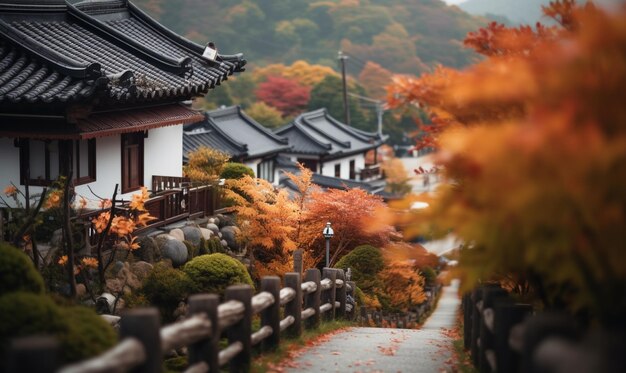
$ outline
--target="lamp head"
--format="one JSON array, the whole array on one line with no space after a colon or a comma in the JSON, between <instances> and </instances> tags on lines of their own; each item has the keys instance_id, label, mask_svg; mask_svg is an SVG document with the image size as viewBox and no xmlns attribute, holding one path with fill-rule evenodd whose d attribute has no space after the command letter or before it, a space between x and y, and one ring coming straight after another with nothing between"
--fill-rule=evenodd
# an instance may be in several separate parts
<instances>
[{"instance_id":1,"label":"lamp head","mask_svg":"<svg viewBox=\"0 0 626 373\"><path fill-rule=\"evenodd\" d=\"M333 237L334 233L333 229L331 227L331 223L329 222L327 222L326 226L323 230L323 233L324 237L328 239Z\"/></svg>"}]
</instances>

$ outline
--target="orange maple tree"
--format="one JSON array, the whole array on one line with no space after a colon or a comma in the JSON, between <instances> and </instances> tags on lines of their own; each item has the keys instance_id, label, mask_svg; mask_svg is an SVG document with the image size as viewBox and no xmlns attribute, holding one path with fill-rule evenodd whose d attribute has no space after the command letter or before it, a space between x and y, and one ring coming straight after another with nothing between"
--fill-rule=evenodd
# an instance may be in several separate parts
<instances>
[{"instance_id":1,"label":"orange maple tree","mask_svg":"<svg viewBox=\"0 0 626 373\"><path fill-rule=\"evenodd\" d=\"M511 28L493 24L468 36L466 43L486 57L484 61L463 71L442 68L418 79L398 78L389 93L392 105L419 105L430 112L433 122L429 142L440 147L437 158L448 184L440 188L429 209L412 216L416 229L432 231L452 229L471 246L461 251L461 263L466 269L464 283L470 286L479 280L512 275L529 283L530 291L547 307L560 307L592 316L605 325L619 324L626 307L626 258L623 248L626 232L626 110L622 97L626 79L626 7L610 15L589 4L578 6L571 0L553 2L543 11L557 20L559 25Z\"/></svg>"}]
</instances>

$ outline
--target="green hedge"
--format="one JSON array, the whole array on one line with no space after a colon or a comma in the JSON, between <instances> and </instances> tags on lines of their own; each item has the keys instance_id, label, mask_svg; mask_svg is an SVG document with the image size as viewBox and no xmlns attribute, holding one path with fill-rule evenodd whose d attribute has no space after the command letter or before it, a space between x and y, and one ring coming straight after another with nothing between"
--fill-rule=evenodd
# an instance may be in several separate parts
<instances>
[{"instance_id":1,"label":"green hedge","mask_svg":"<svg viewBox=\"0 0 626 373\"><path fill-rule=\"evenodd\" d=\"M42 294L44 290L44 282L42 277L36 269L29 257L18 249L4 242L0 242L0 296L10 292L22 291Z\"/></svg>"},{"instance_id":2,"label":"green hedge","mask_svg":"<svg viewBox=\"0 0 626 373\"><path fill-rule=\"evenodd\" d=\"M160 310L162 317L166 323L174 320L173 314L180 302L185 300L192 292L194 287L192 282L188 275L183 271L171 268L163 264L157 264L150 273L144 280L141 292L149 302Z\"/></svg>"},{"instance_id":3,"label":"green hedge","mask_svg":"<svg viewBox=\"0 0 626 373\"><path fill-rule=\"evenodd\" d=\"M377 248L370 245L362 245L357 247L348 254L343 257L337 262L336 267L344 269L351 268L352 274L352 278L366 294L370 294L376 288L380 286L379 281L377 277L379 272L383 270L385 265L381 251Z\"/></svg>"},{"instance_id":4,"label":"green hedge","mask_svg":"<svg viewBox=\"0 0 626 373\"><path fill-rule=\"evenodd\" d=\"M223 295L226 287L236 284L244 284L253 285L252 280L245 266L237 260L227 255L219 253L214 254L198 256L183 266L183 271L188 274L194 284L194 288L196 292L209 293L215 293Z\"/></svg>"}]
</instances>

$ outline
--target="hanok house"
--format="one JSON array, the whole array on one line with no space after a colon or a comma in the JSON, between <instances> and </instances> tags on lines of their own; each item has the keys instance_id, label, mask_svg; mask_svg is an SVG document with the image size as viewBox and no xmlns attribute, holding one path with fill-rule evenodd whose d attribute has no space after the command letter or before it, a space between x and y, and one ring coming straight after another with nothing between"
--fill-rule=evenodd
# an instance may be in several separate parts
<instances>
[{"instance_id":1,"label":"hanok house","mask_svg":"<svg viewBox=\"0 0 626 373\"><path fill-rule=\"evenodd\" d=\"M182 173L182 125L202 120L203 116L180 103L205 94L235 72L242 71L246 61L239 55L218 55L217 50L190 42L161 25L127 0L98 0L65 2L60 0L13 0L6 2L0 1L0 157L2 163L0 174L0 187L13 182L36 193L39 187L49 185L60 176L71 174L76 193L88 197L97 195L110 198L116 183L120 186L121 198L129 199L129 194L145 185L157 192L166 185L180 186ZM182 217L188 212L189 206L182 201L169 209Z\"/></svg>"},{"instance_id":2,"label":"hanok house","mask_svg":"<svg viewBox=\"0 0 626 373\"><path fill-rule=\"evenodd\" d=\"M249 167L255 172L255 176L277 184L279 179L279 170L276 166L276 158L279 153L291 150L287 139L277 136L268 129L245 114L238 105L206 112L204 120L184 127L183 146L185 155L201 146L217 149L230 155L232 161L243 163Z\"/></svg>"},{"instance_id":3,"label":"hanok house","mask_svg":"<svg viewBox=\"0 0 626 373\"><path fill-rule=\"evenodd\" d=\"M283 153L288 159L302 164L316 173L326 176L342 179L373 182L382 180L382 175L376 154L378 149L384 142L388 136L363 131L343 124L329 115L326 109L320 109L299 115L294 121L287 125L274 131L276 135L288 138L291 150ZM374 155L366 158L368 152Z\"/></svg>"}]
</instances>

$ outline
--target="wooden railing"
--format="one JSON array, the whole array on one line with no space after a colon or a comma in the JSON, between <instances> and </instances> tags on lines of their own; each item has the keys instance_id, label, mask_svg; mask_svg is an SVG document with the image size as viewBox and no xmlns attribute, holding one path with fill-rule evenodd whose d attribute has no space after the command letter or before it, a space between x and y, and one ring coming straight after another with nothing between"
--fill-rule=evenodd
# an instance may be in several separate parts
<instances>
[{"instance_id":1,"label":"wooden railing","mask_svg":"<svg viewBox=\"0 0 626 373\"><path fill-rule=\"evenodd\" d=\"M352 318L354 313L353 305L348 303L356 287L354 282L344 280L344 270L325 268L322 274L316 269L307 269L303 283L299 272L287 273L284 278L285 288L280 288L280 279L275 276L266 277L261 280L260 292L254 296L252 287L245 285L234 285L226 289L224 302L215 294L200 294L189 297L187 319L160 328L158 310L154 308L128 310L122 316L120 324L120 343L100 356L60 368L61 373L83 373L135 371L140 372L161 372L164 353L187 346L189 367L185 372L219 372L222 366L229 364L231 371L246 372L250 369L252 347L259 344L262 350L273 350L279 345L282 332L295 338L301 334L303 321L306 328L318 328L321 319ZM34 371L45 373L58 371L54 362L54 343L49 339L38 337L29 337L13 341L8 358L9 372L20 372L27 366ZM260 313L261 329L252 333L252 317ZM220 350L220 338L223 334L227 336L228 346ZM281 320L281 306L284 316Z\"/></svg>"},{"instance_id":2,"label":"wooden railing","mask_svg":"<svg viewBox=\"0 0 626 373\"><path fill-rule=\"evenodd\" d=\"M381 176L381 169L380 165L376 164L372 165L366 165L366 167L360 170L360 180L363 181L380 178Z\"/></svg>"}]
</instances>

